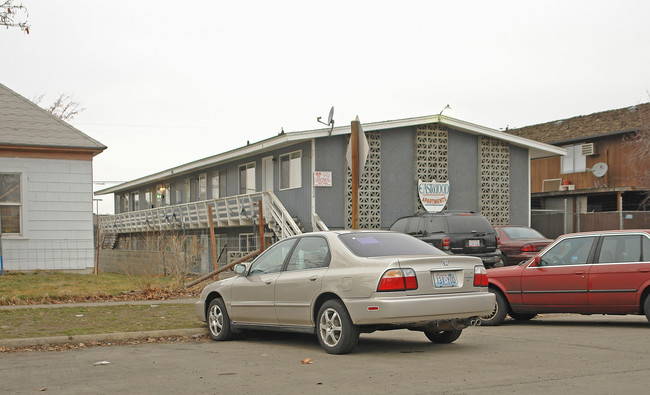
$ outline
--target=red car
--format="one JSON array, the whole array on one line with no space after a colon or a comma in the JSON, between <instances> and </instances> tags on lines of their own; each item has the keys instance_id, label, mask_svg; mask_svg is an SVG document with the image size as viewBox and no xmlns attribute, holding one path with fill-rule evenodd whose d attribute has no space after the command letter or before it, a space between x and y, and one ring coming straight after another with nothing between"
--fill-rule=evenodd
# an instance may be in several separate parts
<instances>
[{"instance_id":1,"label":"red car","mask_svg":"<svg viewBox=\"0 0 650 395\"><path fill-rule=\"evenodd\" d=\"M483 325L498 325L504 321L507 314L517 320L528 320L540 313L621 314L645 314L650 322L650 229L640 230L604 231L562 235L534 258L515 266L488 269L489 290L496 295L495 309L492 314L481 319Z\"/></svg>"},{"instance_id":2,"label":"red car","mask_svg":"<svg viewBox=\"0 0 650 395\"><path fill-rule=\"evenodd\" d=\"M514 265L531 258L538 254L541 250L554 240L548 239L536 230L530 227L511 225L506 226L494 226L499 238L499 248L501 252L501 259L505 266Z\"/></svg>"}]
</instances>

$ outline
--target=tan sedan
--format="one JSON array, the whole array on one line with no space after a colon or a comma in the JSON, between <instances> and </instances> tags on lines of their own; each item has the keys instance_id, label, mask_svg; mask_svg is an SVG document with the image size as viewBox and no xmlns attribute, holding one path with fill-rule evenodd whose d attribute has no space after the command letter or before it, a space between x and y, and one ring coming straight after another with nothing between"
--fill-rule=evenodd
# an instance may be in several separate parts
<instances>
[{"instance_id":1,"label":"tan sedan","mask_svg":"<svg viewBox=\"0 0 650 395\"><path fill-rule=\"evenodd\" d=\"M479 257L450 256L430 245L403 233L378 231L332 231L305 234L278 241L251 263L234 266L237 276L210 284L204 289L195 307L200 320L207 321L211 337L215 340L227 340L247 329L263 329L315 333L323 349L329 353L340 354L350 352L357 343L360 333L369 333L376 330L409 329L423 332L434 343L449 343L457 339L465 327L481 324L479 317L491 313L495 302L494 295L488 292L486 271Z\"/></svg>"}]
</instances>

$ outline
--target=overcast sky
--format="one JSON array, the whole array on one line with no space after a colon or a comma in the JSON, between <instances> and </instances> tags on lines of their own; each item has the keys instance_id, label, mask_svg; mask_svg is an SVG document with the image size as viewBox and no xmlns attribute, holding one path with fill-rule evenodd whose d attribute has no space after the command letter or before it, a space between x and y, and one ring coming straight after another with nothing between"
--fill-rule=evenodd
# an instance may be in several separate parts
<instances>
[{"instance_id":1,"label":"overcast sky","mask_svg":"<svg viewBox=\"0 0 650 395\"><path fill-rule=\"evenodd\" d=\"M332 105L337 126L348 124L358 115L362 122L381 121L440 113L447 103L453 108L444 114L494 129L518 127L639 104L650 100L650 1L497 1L337 1L290 1L34 0L21 0L29 10L30 35L15 29L0 29L0 82L29 99L44 94L43 104L48 104L60 93L72 94L86 109L70 123L109 148L94 159L94 178L98 181L126 181L273 136L283 128L287 132L320 128L316 116L326 118ZM112 212L112 202L102 203L100 212ZM113 183L95 186L102 190Z\"/></svg>"}]
</instances>

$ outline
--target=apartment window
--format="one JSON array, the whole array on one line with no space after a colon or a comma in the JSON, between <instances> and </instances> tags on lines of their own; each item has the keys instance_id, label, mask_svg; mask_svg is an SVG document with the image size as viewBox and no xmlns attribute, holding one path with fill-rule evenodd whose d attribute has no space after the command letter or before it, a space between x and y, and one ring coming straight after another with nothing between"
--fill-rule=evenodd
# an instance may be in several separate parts
<instances>
[{"instance_id":1,"label":"apartment window","mask_svg":"<svg viewBox=\"0 0 650 395\"><path fill-rule=\"evenodd\" d=\"M567 150L567 155L561 158L561 173L564 174L580 172L586 172L586 156L582 155L581 143L580 145L565 146L564 148Z\"/></svg>"},{"instance_id":2,"label":"apartment window","mask_svg":"<svg viewBox=\"0 0 650 395\"><path fill-rule=\"evenodd\" d=\"M131 193L130 206L132 211L136 211L140 209L139 206L139 192L133 192Z\"/></svg>"},{"instance_id":3,"label":"apartment window","mask_svg":"<svg viewBox=\"0 0 650 395\"><path fill-rule=\"evenodd\" d=\"M184 181L185 201L187 203L191 201L191 182L189 178L188 178Z\"/></svg>"},{"instance_id":4,"label":"apartment window","mask_svg":"<svg viewBox=\"0 0 650 395\"><path fill-rule=\"evenodd\" d=\"M204 201L202 200L207 200L207 175L208 174L204 173L199 175L199 184L198 186L199 190L198 192L199 200Z\"/></svg>"},{"instance_id":5,"label":"apartment window","mask_svg":"<svg viewBox=\"0 0 650 395\"><path fill-rule=\"evenodd\" d=\"M156 187L156 207L161 207L164 205L170 205L171 201L170 200L171 188L170 184L158 184Z\"/></svg>"},{"instance_id":6,"label":"apartment window","mask_svg":"<svg viewBox=\"0 0 650 395\"><path fill-rule=\"evenodd\" d=\"M17 173L0 173L0 212L1 232L5 234L20 234L21 230L21 175Z\"/></svg>"},{"instance_id":7,"label":"apartment window","mask_svg":"<svg viewBox=\"0 0 650 395\"><path fill-rule=\"evenodd\" d=\"M239 194L247 194L252 193L256 191L255 182L255 164L256 163L252 162L247 164L239 166Z\"/></svg>"},{"instance_id":8,"label":"apartment window","mask_svg":"<svg viewBox=\"0 0 650 395\"><path fill-rule=\"evenodd\" d=\"M152 208L153 206L152 196L152 192L153 191L149 190L145 192L145 205L147 209Z\"/></svg>"},{"instance_id":9,"label":"apartment window","mask_svg":"<svg viewBox=\"0 0 650 395\"><path fill-rule=\"evenodd\" d=\"M226 196L226 174L225 170L220 170L212 173L211 182L211 198L216 199L221 198Z\"/></svg>"},{"instance_id":10,"label":"apartment window","mask_svg":"<svg viewBox=\"0 0 650 395\"><path fill-rule=\"evenodd\" d=\"M122 212L122 213L130 211L129 206L129 194L127 193L128 194L120 195L120 212Z\"/></svg>"},{"instance_id":11,"label":"apartment window","mask_svg":"<svg viewBox=\"0 0 650 395\"><path fill-rule=\"evenodd\" d=\"M280 156L280 189L301 188L301 151L296 151L291 153Z\"/></svg>"},{"instance_id":12,"label":"apartment window","mask_svg":"<svg viewBox=\"0 0 650 395\"><path fill-rule=\"evenodd\" d=\"M240 233L239 236L239 250L242 252L250 252L255 251L256 247L256 238L254 234L252 233Z\"/></svg>"}]
</instances>

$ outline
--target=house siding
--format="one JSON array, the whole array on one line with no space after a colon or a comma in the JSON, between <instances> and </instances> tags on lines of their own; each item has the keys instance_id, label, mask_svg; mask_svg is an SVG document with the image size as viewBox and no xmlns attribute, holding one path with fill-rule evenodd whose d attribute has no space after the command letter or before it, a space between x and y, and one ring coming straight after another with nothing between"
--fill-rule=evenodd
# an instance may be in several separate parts
<instances>
[{"instance_id":1,"label":"house siding","mask_svg":"<svg viewBox=\"0 0 650 395\"><path fill-rule=\"evenodd\" d=\"M21 173L21 187L22 205L21 209L22 235L3 235L3 259L6 270L52 270L56 269L77 270L85 270L94 266L93 222L92 213L92 165L90 161L45 159L15 158L0 157L0 167L3 171Z\"/></svg>"}]
</instances>

